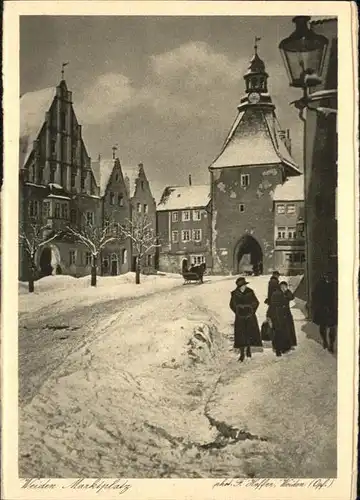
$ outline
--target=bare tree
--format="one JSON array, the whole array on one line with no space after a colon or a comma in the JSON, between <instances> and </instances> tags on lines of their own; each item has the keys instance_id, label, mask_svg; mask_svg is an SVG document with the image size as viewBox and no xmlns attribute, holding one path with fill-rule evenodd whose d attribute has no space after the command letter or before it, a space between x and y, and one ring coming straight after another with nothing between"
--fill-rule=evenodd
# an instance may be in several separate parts
<instances>
[{"instance_id":1,"label":"bare tree","mask_svg":"<svg viewBox=\"0 0 360 500\"><path fill-rule=\"evenodd\" d=\"M130 239L136 259L136 270L135 283L140 285L140 276L143 260L146 255L149 255L152 250L160 246L159 239L153 226L153 221L145 215L140 215L136 214L131 220L127 219L125 226L121 226L121 231L124 237L125 238Z\"/></svg>"},{"instance_id":2,"label":"bare tree","mask_svg":"<svg viewBox=\"0 0 360 500\"><path fill-rule=\"evenodd\" d=\"M19 237L23 244L23 247L26 253L28 262L28 270L29 274L28 281L28 289L30 293L34 292L34 281L37 268L36 265L36 255L39 250L57 238L59 235L59 231L53 231L50 226L35 222L33 223L28 223L20 226Z\"/></svg>"},{"instance_id":3,"label":"bare tree","mask_svg":"<svg viewBox=\"0 0 360 500\"><path fill-rule=\"evenodd\" d=\"M91 286L96 286L97 280L97 263L102 250L110 243L121 240L122 236L119 223L112 221L105 221L102 227L100 227L86 220L81 227L77 228L71 226L67 226L67 233L73 237L78 242L83 244L88 249L91 254Z\"/></svg>"}]
</instances>

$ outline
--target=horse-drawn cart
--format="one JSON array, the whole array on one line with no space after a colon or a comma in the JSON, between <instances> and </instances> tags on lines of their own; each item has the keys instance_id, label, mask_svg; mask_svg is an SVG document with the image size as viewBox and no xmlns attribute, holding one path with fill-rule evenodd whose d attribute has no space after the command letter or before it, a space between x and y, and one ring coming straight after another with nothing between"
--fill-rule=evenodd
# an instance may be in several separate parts
<instances>
[{"instance_id":1,"label":"horse-drawn cart","mask_svg":"<svg viewBox=\"0 0 360 500\"><path fill-rule=\"evenodd\" d=\"M184 284L189 284L192 282L202 283L203 281L202 275L199 275L199 274L195 272L191 272L187 271L188 272L184 272L182 275L184 279Z\"/></svg>"}]
</instances>

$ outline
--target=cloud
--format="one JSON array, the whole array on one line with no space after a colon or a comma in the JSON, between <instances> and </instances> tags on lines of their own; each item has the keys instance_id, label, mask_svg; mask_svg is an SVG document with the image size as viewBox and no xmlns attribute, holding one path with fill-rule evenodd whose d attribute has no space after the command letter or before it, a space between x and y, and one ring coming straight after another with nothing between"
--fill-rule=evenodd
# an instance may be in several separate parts
<instances>
[{"instance_id":1,"label":"cloud","mask_svg":"<svg viewBox=\"0 0 360 500\"><path fill-rule=\"evenodd\" d=\"M118 73L106 73L99 76L89 87L84 90L83 98L76 107L77 114L81 122L88 125L99 124L128 109L133 106L134 100L136 93L128 77Z\"/></svg>"},{"instance_id":2,"label":"cloud","mask_svg":"<svg viewBox=\"0 0 360 500\"><path fill-rule=\"evenodd\" d=\"M241 78L244 68L245 60L232 60L225 55L214 51L207 43L198 41L184 44L170 51L150 56L149 72L146 85L135 87L126 75L114 73L107 73L99 76L92 85L85 89L83 99L77 107L79 118L84 123L89 125L101 123L138 106L144 106L157 114L167 119L183 120L188 119L195 115L199 118L214 113L216 106L221 104L226 95L226 91L232 88L241 88Z\"/></svg>"}]
</instances>

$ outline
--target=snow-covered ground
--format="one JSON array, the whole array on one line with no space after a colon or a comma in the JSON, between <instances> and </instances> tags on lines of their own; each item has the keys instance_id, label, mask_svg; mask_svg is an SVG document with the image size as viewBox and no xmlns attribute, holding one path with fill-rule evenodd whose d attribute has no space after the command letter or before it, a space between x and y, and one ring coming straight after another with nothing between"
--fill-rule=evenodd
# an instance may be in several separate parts
<instances>
[{"instance_id":1,"label":"snow-covered ground","mask_svg":"<svg viewBox=\"0 0 360 500\"><path fill-rule=\"evenodd\" d=\"M38 384L36 392L25 400L20 410L20 476L45 477L275 477L328 477L336 473L336 359L313 340L317 331L305 322L300 309L293 309L299 344L296 351L277 360L268 345L254 353L253 358L241 364L232 348L233 314L228 307L230 291L234 288L234 278L207 277L203 285L183 285L180 276L145 276L141 285L132 284L133 275L100 279L96 290L81 281L57 276L58 286L54 287L51 278L37 283L38 295L20 295L20 319L35 313L40 323L52 313L56 320L59 307L68 317L68 327L77 321L80 309L82 323L86 325L91 309L97 307L98 313L93 334L82 339ZM265 316L265 304L268 276L248 278L260 301L258 317L260 324ZM50 332L46 330L34 342L46 342ZM23 357L32 346L23 343ZM84 309L84 301L92 307ZM71 329L66 343L71 340Z\"/></svg>"}]
</instances>

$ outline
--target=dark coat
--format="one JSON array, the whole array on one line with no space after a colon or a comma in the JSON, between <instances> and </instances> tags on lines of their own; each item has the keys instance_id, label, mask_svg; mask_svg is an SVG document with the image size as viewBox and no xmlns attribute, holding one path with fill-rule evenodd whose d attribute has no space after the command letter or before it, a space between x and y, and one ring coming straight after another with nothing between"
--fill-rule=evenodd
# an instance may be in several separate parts
<instances>
[{"instance_id":1,"label":"dark coat","mask_svg":"<svg viewBox=\"0 0 360 500\"><path fill-rule=\"evenodd\" d=\"M338 300L337 283L334 281L327 282L322 278L317 284L314 290L312 300L313 298L313 322L318 325L327 326L336 326L338 319Z\"/></svg>"},{"instance_id":2,"label":"dark coat","mask_svg":"<svg viewBox=\"0 0 360 500\"><path fill-rule=\"evenodd\" d=\"M265 301L266 304L269 304L272 293L278 288L279 284L279 280L277 277L273 276L269 279L268 288L267 298Z\"/></svg>"},{"instance_id":3,"label":"dark coat","mask_svg":"<svg viewBox=\"0 0 360 500\"><path fill-rule=\"evenodd\" d=\"M247 287L242 293L239 288L238 288L231 292L230 308L235 313L234 336L234 347L238 348L246 346L262 346L260 331L256 314L259 304L259 302L253 290Z\"/></svg>"},{"instance_id":4,"label":"dark coat","mask_svg":"<svg viewBox=\"0 0 360 500\"><path fill-rule=\"evenodd\" d=\"M286 351L288 350L297 343L296 338L294 323L290 309L290 301L294 299L293 294L288 290L284 293L278 287L273 293L270 300L268 315L271 320L273 328L273 346L276 351Z\"/></svg>"}]
</instances>

